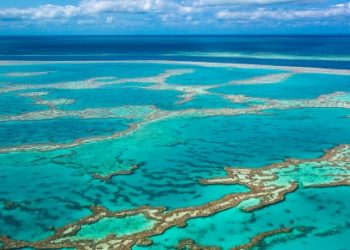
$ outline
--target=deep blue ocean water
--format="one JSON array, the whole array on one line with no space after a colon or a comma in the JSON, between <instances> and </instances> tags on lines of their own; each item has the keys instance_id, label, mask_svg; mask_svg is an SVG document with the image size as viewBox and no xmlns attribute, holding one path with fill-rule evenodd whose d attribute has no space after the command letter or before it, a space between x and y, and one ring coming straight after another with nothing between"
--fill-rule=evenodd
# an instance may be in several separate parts
<instances>
[{"instance_id":1,"label":"deep blue ocean water","mask_svg":"<svg viewBox=\"0 0 350 250\"><path fill-rule=\"evenodd\" d=\"M140 59L160 59L198 61L230 62L263 64L307 66L314 66L332 68L350 68L350 54L349 50L350 36L323 36L318 36L34 36L0 37L0 60L117 60ZM222 53L230 55L222 57Z\"/></svg>"}]
</instances>

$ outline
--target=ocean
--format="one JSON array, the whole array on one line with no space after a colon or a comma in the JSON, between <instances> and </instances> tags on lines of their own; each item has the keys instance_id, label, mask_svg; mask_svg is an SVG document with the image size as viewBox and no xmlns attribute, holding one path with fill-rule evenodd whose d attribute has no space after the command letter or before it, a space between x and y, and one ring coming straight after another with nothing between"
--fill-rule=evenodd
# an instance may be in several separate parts
<instances>
[{"instance_id":1,"label":"ocean","mask_svg":"<svg viewBox=\"0 0 350 250\"><path fill-rule=\"evenodd\" d=\"M349 249L350 223L350 205L347 199L350 194L350 59L350 36L34 36L30 37L0 37L0 249L233 249L269 249L278 250L301 249L330 250Z\"/></svg>"},{"instance_id":2,"label":"ocean","mask_svg":"<svg viewBox=\"0 0 350 250\"><path fill-rule=\"evenodd\" d=\"M228 36L196 36L30 36L0 37L0 60L43 60L47 61L58 60L140 60L144 59L151 60L207 61L218 62L229 62L261 64L328 67L333 68L350 68L350 54L349 50L350 36L329 36L324 35L314 36Z\"/></svg>"}]
</instances>

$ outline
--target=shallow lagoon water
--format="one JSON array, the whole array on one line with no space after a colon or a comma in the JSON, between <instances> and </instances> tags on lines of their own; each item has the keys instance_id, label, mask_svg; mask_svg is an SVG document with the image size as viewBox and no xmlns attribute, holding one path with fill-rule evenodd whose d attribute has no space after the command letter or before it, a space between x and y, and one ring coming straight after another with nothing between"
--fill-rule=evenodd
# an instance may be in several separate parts
<instances>
[{"instance_id":1,"label":"shallow lagoon water","mask_svg":"<svg viewBox=\"0 0 350 250\"><path fill-rule=\"evenodd\" d=\"M199 67L195 67L193 74L187 74L180 76L175 76L168 78L167 82L171 84L196 85L198 84L203 85L207 85L220 84L237 80L244 80L255 77L268 74L279 73L284 72L280 70L262 69L264 70L258 69L253 70L251 69L239 69L229 68L215 67L211 68Z\"/></svg>"},{"instance_id":2,"label":"shallow lagoon water","mask_svg":"<svg viewBox=\"0 0 350 250\"><path fill-rule=\"evenodd\" d=\"M38 111L46 110L49 109L45 106L41 105L35 105L33 101L29 98L22 97L18 96L15 92L11 92L9 93L2 93L0 96L0 116L5 115L13 115L22 114L27 112Z\"/></svg>"},{"instance_id":3,"label":"shallow lagoon water","mask_svg":"<svg viewBox=\"0 0 350 250\"><path fill-rule=\"evenodd\" d=\"M165 69L187 68L183 66L172 65L144 64L112 63L82 63L39 63L29 64L7 65L1 67L0 72L0 82L22 84L49 84L70 81L78 81L101 77L116 77L120 78L133 77L144 77L153 76L162 73ZM41 72L48 73L41 76L21 76L13 77L7 75L10 73L34 73L37 72ZM81 72L78 75L77 72Z\"/></svg>"},{"instance_id":4,"label":"shallow lagoon water","mask_svg":"<svg viewBox=\"0 0 350 250\"><path fill-rule=\"evenodd\" d=\"M327 188L318 190L314 189L305 190L294 193L287 196L285 201L257 211L253 213L246 213L237 208L225 211L212 217L195 219L189 221L187 227L183 229L173 228L167 231L164 235L153 237L154 245L149 248L136 247L132 249L173 249L177 244L179 240L189 238L201 245L213 245L222 247L222 249L229 249L233 246L247 243L247 239L251 238L260 233L282 227L305 227L309 229L303 234L297 234L295 238L287 234L276 238L279 240L271 240L271 244L261 245L259 249L272 249L276 250L289 249L347 249L347 241L344 237L349 233L349 203L346 201L350 191L349 188Z\"/></svg>"},{"instance_id":5,"label":"shallow lagoon water","mask_svg":"<svg viewBox=\"0 0 350 250\"><path fill-rule=\"evenodd\" d=\"M97 136L107 135L127 129L128 125L131 121L120 119L81 119L68 118L64 119L56 119L36 121L6 122L2 122L0 126L0 145L4 147L7 146L17 146L25 144L48 143L61 143L73 141L76 139ZM76 131L73 135L72 131Z\"/></svg>"},{"instance_id":6,"label":"shallow lagoon water","mask_svg":"<svg viewBox=\"0 0 350 250\"><path fill-rule=\"evenodd\" d=\"M75 100L75 103L63 107L64 110L78 110L90 108L102 108L129 105L155 105L160 108L165 109L169 109L178 101L177 97L180 93L176 91L167 91L145 90L138 87L132 87L118 86L116 87L108 87L100 89L71 90L58 90L54 91L47 96L48 99L55 99L58 97L63 96Z\"/></svg>"},{"instance_id":7,"label":"shallow lagoon water","mask_svg":"<svg viewBox=\"0 0 350 250\"><path fill-rule=\"evenodd\" d=\"M228 94L243 94L249 96L282 99L308 99L315 98L321 95L330 94L339 91L343 91L348 92L350 89L350 81L349 76L342 76L322 74L296 74L277 84L271 84L261 85L258 90L255 85L237 86L219 87L212 90L212 92Z\"/></svg>"},{"instance_id":8,"label":"shallow lagoon water","mask_svg":"<svg viewBox=\"0 0 350 250\"><path fill-rule=\"evenodd\" d=\"M86 225L81 228L78 233L73 239L101 239L105 238L108 234L113 233L120 235L124 235L131 234L143 231L149 229L147 228L152 228L153 224L150 220L141 215L132 216L120 219L110 218L106 218L102 219L95 224L91 225Z\"/></svg>"},{"instance_id":9,"label":"shallow lagoon water","mask_svg":"<svg viewBox=\"0 0 350 250\"><path fill-rule=\"evenodd\" d=\"M51 111L76 111L97 108L105 109L130 105L154 105L160 114L160 118L136 117L132 119L111 118L106 119L78 116L74 118L49 118L36 120L27 115L28 121L13 120L1 122L4 139L1 146L13 151L0 154L0 235L7 235L16 240L35 241L54 234L56 229L81 219L90 214L89 207L97 205L113 211L137 208L141 206L162 206L171 211L175 209L203 205L229 194L247 192L248 188L238 185L202 185L198 180L225 175L224 166L256 168L279 162L287 158L319 158L327 150L341 144L350 144L350 110L346 108L306 108L279 110L267 109L255 114L229 115L225 114L207 115L180 114L185 110L194 110L200 114L202 109L211 109L217 112L224 107L234 110L247 110L254 104L247 102L233 103L219 95L212 95L213 89L206 94L201 93L183 104L179 103L181 92L174 90L145 89L140 87L151 86L155 83L128 82L124 84L105 86L89 89L51 89L49 85L34 91L48 91L41 99L50 100L65 98L75 100L70 104L54 107ZM345 196L349 190L345 187L331 189L303 189L287 196L287 200L251 213L243 212L236 207L209 217L189 220L185 228L173 227L160 236L152 237L154 243L149 249L171 248L184 238L190 238L199 244L220 246L224 249L245 243L257 234L283 226L300 226L316 228L308 234L293 238L286 243L276 241L270 246L276 249L291 248L304 243L316 249L316 232L344 226L345 213L333 214L342 207L346 210L346 204L334 197L337 190ZM339 91L348 91L348 76L302 74L293 76L284 82L264 85L240 86L228 86L229 93L280 99L314 98L322 94L329 94ZM128 78L158 75L168 69L180 68L185 69L199 67L188 65L150 64L140 73L136 69L148 64L131 64L130 70L127 63L108 65L103 71L104 63L95 64L92 75L71 79L79 80L91 77L116 75ZM130 226L130 235L145 230L150 226L142 218L126 217L124 221L113 218L105 219L90 226L84 225L75 237L102 238L109 233L123 232L124 222ZM205 78L204 85L214 83L215 77L206 78L204 67L197 71L166 79L169 85L183 84L187 86L201 82ZM227 80L253 78L268 73L260 69L234 69L231 77L229 69L214 69L227 71ZM63 72L71 66L76 72L80 64L49 65L42 64L27 66L26 71L42 71L47 66ZM321 237L325 244L332 245L349 232L344 229L335 235ZM125 131L132 122L140 122L138 128L117 138L107 137L115 132ZM31 144L49 145L53 143L61 148L53 150L40 150L30 149ZM1 94L26 99L18 93L30 92L30 88ZM40 84L56 83L43 75L33 77ZM90 142L67 146L70 140L92 138ZM323 196L336 205L317 210L320 203L325 203ZM67 82L70 73L55 73L61 77L55 82ZM316 215L326 218L337 217L333 224L315 219ZM134 164L139 167L127 175L119 175L119 171L129 171ZM114 173L108 180L93 178L96 174L107 176ZM318 196L321 201L305 200L305 196ZM13 146L30 147L27 151L16 150ZM310 207L304 211L297 208L300 204ZM297 95L300 86L305 86L301 95ZM81 63L83 71L91 67ZM162 117L162 112L171 112L169 116ZM30 102L35 107L47 107ZM93 140L102 136L107 136L102 140ZM287 208L294 213L286 213ZM34 81L28 85L36 85ZM330 85L333 80L337 83Z\"/></svg>"}]
</instances>

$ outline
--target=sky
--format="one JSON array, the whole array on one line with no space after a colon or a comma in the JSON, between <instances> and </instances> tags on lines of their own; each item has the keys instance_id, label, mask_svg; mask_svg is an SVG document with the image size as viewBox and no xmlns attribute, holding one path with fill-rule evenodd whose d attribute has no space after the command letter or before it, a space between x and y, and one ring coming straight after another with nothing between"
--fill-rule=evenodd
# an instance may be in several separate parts
<instances>
[{"instance_id":1,"label":"sky","mask_svg":"<svg viewBox=\"0 0 350 250\"><path fill-rule=\"evenodd\" d=\"M203 34L350 34L350 1L342 0L211 0L14 0L0 1L0 35L96 35L100 34L121 35Z\"/></svg>"}]
</instances>

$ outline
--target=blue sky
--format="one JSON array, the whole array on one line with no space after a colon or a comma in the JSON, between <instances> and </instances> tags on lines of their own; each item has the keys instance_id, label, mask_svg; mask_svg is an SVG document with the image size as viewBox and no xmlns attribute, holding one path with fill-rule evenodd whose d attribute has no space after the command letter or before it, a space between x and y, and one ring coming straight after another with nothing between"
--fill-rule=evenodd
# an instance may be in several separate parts
<instances>
[{"instance_id":1,"label":"blue sky","mask_svg":"<svg viewBox=\"0 0 350 250\"><path fill-rule=\"evenodd\" d=\"M278 34L299 33L303 34L324 33L350 34L350 0L343 0L239 0L23 0L9 1L0 1L0 35L55 34L258 34L265 33Z\"/></svg>"}]
</instances>

